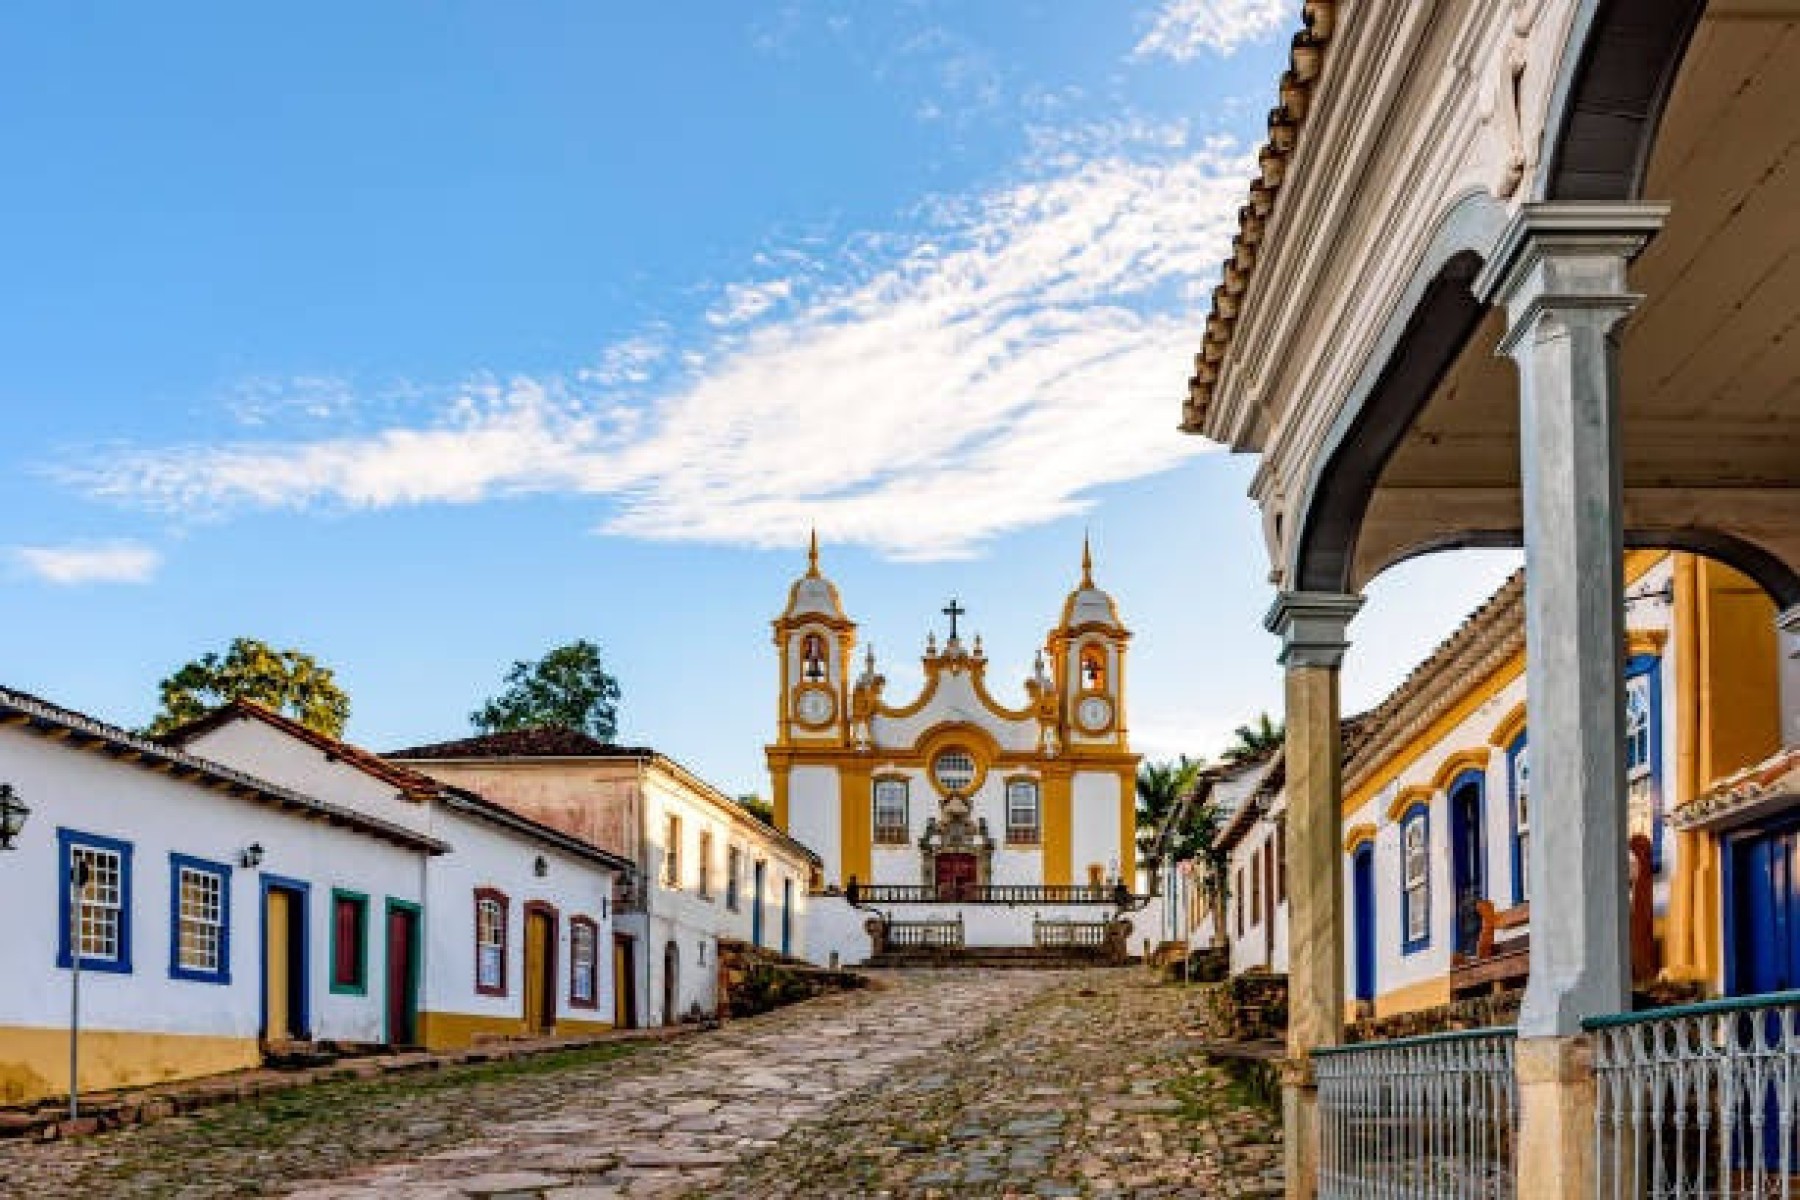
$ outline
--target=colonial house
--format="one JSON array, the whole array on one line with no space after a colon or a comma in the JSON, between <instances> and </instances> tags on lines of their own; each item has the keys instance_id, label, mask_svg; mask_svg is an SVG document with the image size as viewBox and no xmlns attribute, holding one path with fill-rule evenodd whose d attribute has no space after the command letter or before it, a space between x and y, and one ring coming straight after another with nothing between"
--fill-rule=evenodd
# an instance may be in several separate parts
<instances>
[{"instance_id":1,"label":"colonial house","mask_svg":"<svg viewBox=\"0 0 1800 1200\"><path fill-rule=\"evenodd\" d=\"M610 959L616 894L634 873L631 861L462 788L447 785L253 704L232 703L168 735L171 743L398 826L428 833L451 848L404 873L423 900L427 921L414 917L412 937L424 939L408 956L396 955L393 931L397 917L393 904L376 902L372 889L284 866L285 850L267 849L269 868L279 868L293 899L287 918L324 952L295 964L301 976L320 976L327 1005L372 993L416 991L418 1019L411 1029L391 1024L383 1040L451 1049L485 1037L596 1033L613 1027L616 985ZM292 1015L292 1034L301 1038L322 1036L303 1008ZM373 953L374 930L385 931L387 951Z\"/></svg>"},{"instance_id":2,"label":"colonial house","mask_svg":"<svg viewBox=\"0 0 1800 1200\"><path fill-rule=\"evenodd\" d=\"M1148 850L1160 892L1163 945L1192 952L1216 949L1230 950L1230 900L1234 885L1241 892L1249 883L1249 860L1256 855L1242 850L1244 832L1252 828L1271 798L1280 794L1280 749L1249 759L1225 762L1199 770L1192 786L1167 816ZM1212 852L1182 858L1177 831L1187 827L1194 813L1203 808L1215 813Z\"/></svg>"},{"instance_id":3,"label":"colonial house","mask_svg":"<svg viewBox=\"0 0 1800 1200\"><path fill-rule=\"evenodd\" d=\"M136 1086L254 1066L267 1048L298 1037L358 1044L415 1041L427 875L448 856L444 831L312 786L279 781L141 736L11 689L0 689L0 779L12 790L0 806L29 809L12 838L0 831L0 911L8 913L0 963L0 1105L25 1103L69 1089L71 1003L79 967L79 1086L83 1091ZM355 955L350 956L332 914L335 897L355 898ZM354 976L329 970L334 961L354 964Z\"/></svg>"},{"instance_id":4,"label":"colonial house","mask_svg":"<svg viewBox=\"0 0 1800 1200\"><path fill-rule=\"evenodd\" d=\"M719 940L732 939L800 958L806 954L807 896L820 864L817 856L666 755L649 748L611 745L573 730L546 728L477 736L397 751L391 761L451 785L472 789L507 809L635 863L637 884L621 896L608 950L619 985L614 1018L621 1026L666 1024L718 1011Z\"/></svg>"},{"instance_id":5,"label":"colonial house","mask_svg":"<svg viewBox=\"0 0 1800 1200\"><path fill-rule=\"evenodd\" d=\"M1375 709L1345 724L1343 843L1349 1019L1379 1018L1443 1007L1460 998L1522 988L1528 977L1530 840L1534 812L1556 815L1554 798L1532 793L1522 645L1524 576L1516 574ZM1726 566L1687 554L1640 551L1628 555L1625 763L1630 788L1631 934L1634 982L1690 982L1713 994L1742 994L1739 965L1767 959L1750 945L1788 911L1786 894L1746 866L1728 883L1700 831L1727 831L1734 863L1779 859L1788 834L1769 782L1782 774L1761 758L1779 744L1780 692L1770 603L1758 587ZM1288 968L1283 848L1286 804L1279 767L1269 773L1255 803L1240 807L1222 827L1216 844L1231 855L1229 936L1233 972ZM1702 795L1703 782L1742 768L1746 774Z\"/></svg>"},{"instance_id":6,"label":"colonial house","mask_svg":"<svg viewBox=\"0 0 1800 1200\"><path fill-rule=\"evenodd\" d=\"M961 947L1032 948L1116 931L1117 899L1131 896L1136 875L1136 764L1127 729L1126 670L1130 637L1111 596L1096 585L1085 546L1080 583L1068 595L1017 707L1001 703L989 689L981 637L965 640L960 603L950 602L946 637L926 636L923 690L914 698L890 698L871 647L855 675L859 636L834 583L821 572L815 537L806 572L791 585L785 608L773 623L777 725L766 751L778 826L820 853L825 895L815 898L811 954L818 961L862 962L921 937L934 953Z\"/></svg>"}]
</instances>

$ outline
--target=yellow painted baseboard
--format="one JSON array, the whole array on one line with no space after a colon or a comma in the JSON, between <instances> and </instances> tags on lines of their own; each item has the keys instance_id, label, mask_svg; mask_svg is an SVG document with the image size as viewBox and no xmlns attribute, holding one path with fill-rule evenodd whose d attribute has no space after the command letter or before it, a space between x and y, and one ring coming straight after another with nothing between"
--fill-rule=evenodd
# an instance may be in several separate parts
<instances>
[{"instance_id":1,"label":"yellow painted baseboard","mask_svg":"<svg viewBox=\"0 0 1800 1200\"><path fill-rule=\"evenodd\" d=\"M83 1030L80 1041L80 1089L86 1091L137 1087L255 1067L261 1062L258 1039L129 1031ZM0 1026L0 1104L17 1105L67 1093L68 1033L63 1028Z\"/></svg>"},{"instance_id":2,"label":"yellow painted baseboard","mask_svg":"<svg viewBox=\"0 0 1800 1200\"><path fill-rule=\"evenodd\" d=\"M423 1012L419 1017L422 1039L427 1048L435 1051L467 1047L482 1037L525 1037L528 1032L523 1017L441 1012ZM612 1022L594 1019L579 1019L559 1014L553 1035L575 1037L598 1035L614 1029Z\"/></svg>"}]
</instances>

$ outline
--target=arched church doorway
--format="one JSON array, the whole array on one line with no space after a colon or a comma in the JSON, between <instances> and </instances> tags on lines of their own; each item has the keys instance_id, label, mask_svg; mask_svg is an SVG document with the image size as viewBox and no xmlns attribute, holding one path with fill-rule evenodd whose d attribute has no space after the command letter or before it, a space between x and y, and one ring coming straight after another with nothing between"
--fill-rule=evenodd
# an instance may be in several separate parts
<instances>
[{"instance_id":1,"label":"arched church doorway","mask_svg":"<svg viewBox=\"0 0 1800 1200\"><path fill-rule=\"evenodd\" d=\"M1453 950L1459 955L1472 956L1476 951L1481 925L1479 903L1486 898L1485 842L1483 823L1483 778L1479 772L1469 771L1458 778L1450 788L1450 824L1452 841Z\"/></svg>"}]
</instances>

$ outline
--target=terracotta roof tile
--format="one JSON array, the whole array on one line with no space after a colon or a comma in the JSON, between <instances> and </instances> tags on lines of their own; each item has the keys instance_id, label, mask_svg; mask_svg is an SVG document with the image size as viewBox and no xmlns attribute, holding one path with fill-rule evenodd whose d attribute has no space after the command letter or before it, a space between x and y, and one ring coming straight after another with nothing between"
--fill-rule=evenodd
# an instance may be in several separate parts
<instances>
[{"instance_id":1,"label":"terracotta roof tile","mask_svg":"<svg viewBox=\"0 0 1800 1200\"><path fill-rule=\"evenodd\" d=\"M559 726L541 726L525 729L485 734L391 751L389 757L412 760L524 757L591 757L651 759L656 752L646 747L616 745L602 741L584 732Z\"/></svg>"}]
</instances>

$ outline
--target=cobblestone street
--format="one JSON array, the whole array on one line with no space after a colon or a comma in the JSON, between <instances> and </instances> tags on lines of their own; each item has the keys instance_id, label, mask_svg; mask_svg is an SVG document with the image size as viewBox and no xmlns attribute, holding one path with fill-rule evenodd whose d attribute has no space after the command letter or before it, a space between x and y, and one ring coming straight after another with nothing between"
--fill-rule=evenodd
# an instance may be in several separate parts
<instances>
[{"instance_id":1,"label":"cobblestone street","mask_svg":"<svg viewBox=\"0 0 1800 1200\"><path fill-rule=\"evenodd\" d=\"M620 1047L512 1069L316 1088L81 1142L0 1148L0 1190L6 1197L295 1195L313 1200L495 1196L590 1200L606 1197L1263 1196L1279 1192L1278 1123L1192 1054L1185 1027L1192 994L1130 970L1065 973L971 972L886 975L877 990L830 997L678 1042Z\"/></svg>"}]
</instances>

